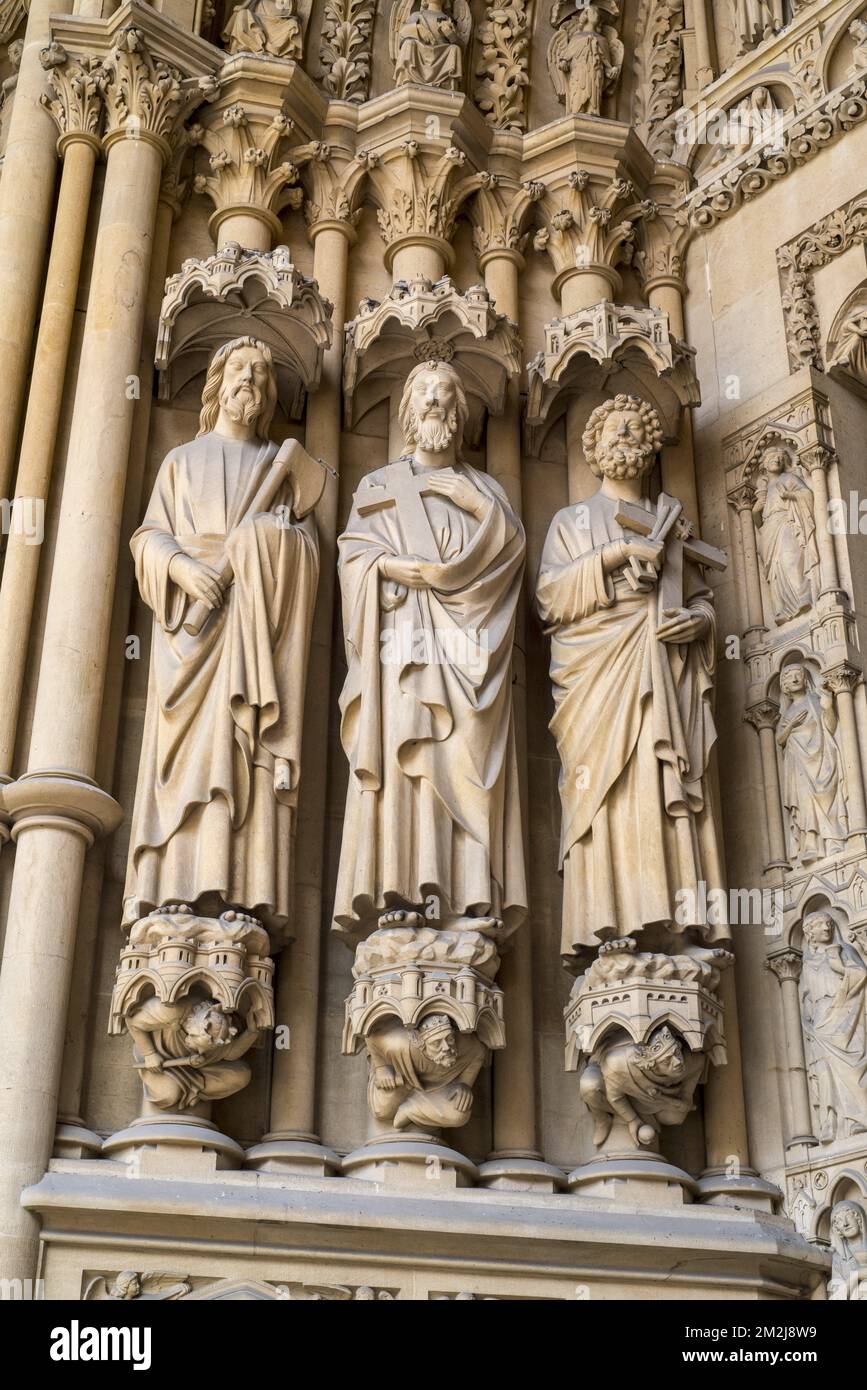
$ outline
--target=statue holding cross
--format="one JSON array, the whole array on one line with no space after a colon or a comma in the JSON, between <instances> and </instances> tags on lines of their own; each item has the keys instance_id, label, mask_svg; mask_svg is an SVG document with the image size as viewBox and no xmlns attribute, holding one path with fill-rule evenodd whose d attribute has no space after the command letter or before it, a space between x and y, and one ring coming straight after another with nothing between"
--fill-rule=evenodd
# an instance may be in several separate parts
<instances>
[{"instance_id":1,"label":"statue holding cross","mask_svg":"<svg viewBox=\"0 0 867 1390\"><path fill-rule=\"evenodd\" d=\"M420 364L408 377L400 409L407 454L363 477L338 550L348 671L341 699L341 735L350 771L334 916L335 930L351 943L388 928L431 926L453 933L476 932L497 942L517 927L527 913L523 848L511 691L513 638L525 551L524 530L498 483L459 457L468 404L459 376L451 365L436 361Z\"/></svg>"},{"instance_id":2,"label":"statue holding cross","mask_svg":"<svg viewBox=\"0 0 867 1390\"><path fill-rule=\"evenodd\" d=\"M537 604L550 638L555 711L551 724L561 758L561 862L564 878L562 951L571 958L607 941L642 936L643 949L663 949L684 933L712 940L727 936L728 928L702 922L700 888L723 887L721 855L708 782L709 759L716 736L712 712L715 625L714 608L704 571L725 568L725 554L695 539L676 499L662 493L654 507L646 496L646 482L663 438L657 411L636 396L620 395L592 411L583 438L584 455L602 485L586 502L558 511L549 528L537 585Z\"/></svg>"}]
</instances>

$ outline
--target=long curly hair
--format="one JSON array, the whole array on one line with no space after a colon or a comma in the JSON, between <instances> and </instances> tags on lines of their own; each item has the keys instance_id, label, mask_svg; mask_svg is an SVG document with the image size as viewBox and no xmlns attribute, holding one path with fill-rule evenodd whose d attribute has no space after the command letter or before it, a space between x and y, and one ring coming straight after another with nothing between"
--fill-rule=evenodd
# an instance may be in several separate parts
<instances>
[{"instance_id":1,"label":"long curly hair","mask_svg":"<svg viewBox=\"0 0 867 1390\"><path fill-rule=\"evenodd\" d=\"M223 343L214 353L208 367L202 398L202 406L199 421L198 437L212 431L216 424L220 409L220 395L225 367L232 353L241 348L254 348L261 353L269 368L269 375L263 407L255 422L255 432L262 440L269 441L269 430L277 405L277 390L276 373L270 348L262 341L251 336L242 336Z\"/></svg>"},{"instance_id":2,"label":"long curly hair","mask_svg":"<svg viewBox=\"0 0 867 1390\"><path fill-rule=\"evenodd\" d=\"M602 477L603 470L597 459L597 448L602 429L609 416L616 412L629 411L638 413L644 425L648 444L651 448L651 459L655 457L662 445L663 431L659 416L655 408L642 398L624 393L620 393L594 409L589 418L582 436L582 447L586 461L596 477Z\"/></svg>"},{"instance_id":3,"label":"long curly hair","mask_svg":"<svg viewBox=\"0 0 867 1390\"><path fill-rule=\"evenodd\" d=\"M440 360L429 360L421 363L412 370L407 378L399 407L398 418L404 436L405 448L410 451L417 442L414 412L411 399L413 383L421 373L432 371L448 375L454 384L455 392L454 428L455 432L455 455L460 458L465 427L468 419L469 411L466 393L458 373L453 366Z\"/></svg>"}]
</instances>

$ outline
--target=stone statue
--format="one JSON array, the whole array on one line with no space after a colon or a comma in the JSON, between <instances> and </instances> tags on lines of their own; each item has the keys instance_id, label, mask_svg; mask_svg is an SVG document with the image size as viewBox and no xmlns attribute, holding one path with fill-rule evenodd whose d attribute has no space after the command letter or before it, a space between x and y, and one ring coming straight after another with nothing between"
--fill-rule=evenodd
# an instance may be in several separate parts
<instances>
[{"instance_id":1,"label":"stone statue","mask_svg":"<svg viewBox=\"0 0 867 1390\"><path fill-rule=\"evenodd\" d=\"M301 60L303 39L300 23L295 12L295 0L246 0L235 7L221 35L230 54L247 53L296 60Z\"/></svg>"},{"instance_id":2,"label":"stone statue","mask_svg":"<svg viewBox=\"0 0 867 1390\"><path fill-rule=\"evenodd\" d=\"M834 351L829 351L828 360L828 368L844 368L848 374L867 387L867 307L863 302L863 292L858 296L862 301L851 313L847 314L835 335Z\"/></svg>"},{"instance_id":3,"label":"stone statue","mask_svg":"<svg viewBox=\"0 0 867 1390\"><path fill-rule=\"evenodd\" d=\"M867 70L867 20L860 17L852 21L848 27L848 33L854 42L851 63L851 72L860 74Z\"/></svg>"},{"instance_id":4,"label":"stone statue","mask_svg":"<svg viewBox=\"0 0 867 1390\"><path fill-rule=\"evenodd\" d=\"M555 30L548 49L548 67L556 93L570 114L601 115L603 95L612 90L619 78L625 50L613 25L603 25L603 10L600 5L590 3L575 11ZM557 24L562 5L558 1L552 14L552 24Z\"/></svg>"},{"instance_id":5,"label":"stone statue","mask_svg":"<svg viewBox=\"0 0 867 1390\"><path fill-rule=\"evenodd\" d=\"M716 118L711 124L712 129L719 122L721 127L714 151L706 167L713 167L755 149L779 146L783 113L774 100L772 93L766 86L761 85L752 89L743 100L726 113L724 118Z\"/></svg>"},{"instance_id":6,"label":"stone statue","mask_svg":"<svg viewBox=\"0 0 867 1390\"><path fill-rule=\"evenodd\" d=\"M472 16L466 0L395 0L390 16L389 29L390 55L394 64L395 86L414 83L455 91L463 89L464 59L472 29Z\"/></svg>"},{"instance_id":7,"label":"stone statue","mask_svg":"<svg viewBox=\"0 0 867 1390\"><path fill-rule=\"evenodd\" d=\"M680 1125L692 1108L694 1091L706 1063L703 1053L692 1054L666 1025L655 1030L646 1044L637 1044L631 1040L606 1042L591 1056L581 1076L580 1093L595 1119L594 1142L598 1147L605 1143L616 1119L622 1121L635 1147L648 1146L656 1139L661 1125Z\"/></svg>"},{"instance_id":8,"label":"stone statue","mask_svg":"<svg viewBox=\"0 0 867 1390\"><path fill-rule=\"evenodd\" d=\"M560 861L564 877L562 949L568 958L607 940L648 934L647 945L655 949L695 926L710 941L727 937L727 926L708 922L700 907L699 884L722 891L722 867L708 784L708 761L716 736L712 714L715 621L711 594L698 567L725 565L722 553L691 539L676 501L663 493L654 512L643 487L663 438L656 410L639 398L620 394L591 413L583 438L584 458L603 484L587 502L563 508L552 520L544 549L536 591L539 611L550 638L555 711L551 724L561 758L562 827Z\"/></svg>"},{"instance_id":9,"label":"stone statue","mask_svg":"<svg viewBox=\"0 0 867 1390\"><path fill-rule=\"evenodd\" d=\"M828 1299L835 1301L860 1300L867 1285L867 1220L864 1207L861 1203L849 1200L844 1200L836 1203L831 1212L829 1226L832 1255L832 1277L828 1287Z\"/></svg>"},{"instance_id":10,"label":"stone statue","mask_svg":"<svg viewBox=\"0 0 867 1390\"><path fill-rule=\"evenodd\" d=\"M116 1300L121 1301L176 1301L184 1298L192 1292L192 1284L189 1277L172 1274L141 1273L133 1270L122 1270L111 1281L105 1276L98 1276L90 1281L84 1294L84 1301Z\"/></svg>"},{"instance_id":11,"label":"stone statue","mask_svg":"<svg viewBox=\"0 0 867 1390\"><path fill-rule=\"evenodd\" d=\"M780 31L785 23L782 0L735 0L735 23L738 40L738 56L748 51L759 43Z\"/></svg>"},{"instance_id":12,"label":"stone statue","mask_svg":"<svg viewBox=\"0 0 867 1390\"><path fill-rule=\"evenodd\" d=\"M204 1102L225 1098L246 1087L251 1075L250 1064L241 1059L259 1037L257 1027L244 1027L214 999L197 999L191 996L169 1004L152 995L126 1018L126 1027L135 1045L137 1056L136 1062L147 1098L160 1109L189 1110Z\"/></svg>"},{"instance_id":13,"label":"stone statue","mask_svg":"<svg viewBox=\"0 0 867 1390\"><path fill-rule=\"evenodd\" d=\"M474 931L498 937L515 929L527 911L511 690L512 645L525 548L523 527L497 482L459 459L468 403L459 376L451 365L428 361L409 373L400 408L407 455L363 478L338 550L348 671L341 698L341 735L350 770L334 915L336 931L352 939L400 925Z\"/></svg>"},{"instance_id":14,"label":"stone statue","mask_svg":"<svg viewBox=\"0 0 867 1390\"><path fill-rule=\"evenodd\" d=\"M867 966L855 947L840 940L838 927L830 912L821 910L810 913L803 922L804 945L800 986L801 1007L809 1075L814 1104L819 1120L819 1138L824 1144L843 1137L867 1133Z\"/></svg>"},{"instance_id":15,"label":"stone statue","mask_svg":"<svg viewBox=\"0 0 867 1390\"><path fill-rule=\"evenodd\" d=\"M168 902L184 902L207 916L237 904L277 929L289 919L294 807L297 793L307 654L318 575L318 543L307 500L301 501L301 465L323 473L295 442L279 451L267 434L277 401L275 372L269 348L252 338L238 338L217 350L207 373L198 438L171 450L161 466L144 521L131 540L140 592L154 614L149 687L125 892L124 925L129 925Z\"/></svg>"},{"instance_id":16,"label":"stone statue","mask_svg":"<svg viewBox=\"0 0 867 1390\"><path fill-rule=\"evenodd\" d=\"M370 1072L368 1098L372 1113L379 1120L390 1121L398 1131L409 1126L456 1127L464 1125L470 1117L473 1099L472 1086L487 1056L487 1049L474 1035L458 1034L452 1021L446 1014L434 1013L426 1016L417 1028L407 1028L395 1019L374 1027L367 1039Z\"/></svg>"},{"instance_id":17,"label":"stone statue","mask_svg":"<svg viewBox=\"0 0 867 1390\"><path fill-rule=\"evenodd\" d=\"M799 663L792 663L783 667L780 674L780 689L784 702L776 732L777 743L783 754L782 798L788 814L790 850L793 859L806 864L842 849L848 834L848 817L843 764L835 736L838 722L832 694L824 689L816 690L809 668Z\"/></svg>"},{"instance_id":18,"label":"stone statue","mask_svg":"<svg viewBox=\"0 0 867 1390\"><path fill-rule=\"evenodd\" d=\"M812 490L793 468L791 455L787 449L773 445L763 453L756 485L756 497L752 508L757 530L757 542L775 621L780 624L811 608L820 585L819 561Z\"/></svg>"}]
</instances>

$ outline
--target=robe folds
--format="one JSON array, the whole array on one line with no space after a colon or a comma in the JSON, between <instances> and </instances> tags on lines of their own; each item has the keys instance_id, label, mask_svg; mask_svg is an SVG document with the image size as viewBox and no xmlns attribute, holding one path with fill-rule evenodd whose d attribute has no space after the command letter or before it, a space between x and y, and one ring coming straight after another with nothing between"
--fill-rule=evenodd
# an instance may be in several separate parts
<instances>
[{"instance_id":1,"label":"robe folds","mask_svg":"<svg viewBox=\"0 0 867 1390\"><path fill-rule=\"evenodd\" d=\"M407 554L394 507L361 516L355 503L338 550L348 673L340 699L342 744L351 765L334 915L335 930L346 935L365 935L385 909L437 902L432 916L444 924L450 916L494 914L511 932L526 915L525 869L511 692L513 639L525 550L524 531L497 482L462 462L454 471L472 482L492 503L482 523L442 495L423 498L442 561L422 565L426 588L402 590L394 605L394 586L379 575L380 558ZM388 482L387 467L368 476L374 486Z\"/></svg>"},{"instance_id":2,"label":"robe folds","mask_svg":"<svg viewBox=\"0 0 867 1390\"><path fill-rule=\"evenodd\" d=\"M684 606L708 615L709 632L691 643L667 644L656 638L658 589L632 591L621 571L605 575L601 555L607 544L628 535L616 521L617 501L598 491L588 502L561 510L552 521L544 549L537 587L538 608L551 640L551 672L556 710L550 724L561 758L560 789L562 816L560 863L564 878L562 953L569 956L608 939L639 934L648 925L663 924L678 933L697 925L708 940L727 938L729 929L704 922L704 893L723 889L722 865L707 780L708 761L716 737L712 713L715 625L710 593L694 565L684 564Z\"/></svg>"},{"instance_id":3,"label":"robe folds","mask_svg":"<svg viewBox=\"0 0 867 1390\"><path fill-rule=\"evenodd\" d=\"M212 432L171 451L160 468L145 520L131 539L139 588L154 617L147 705L124 898L125 925L170 901L193 905L206 898L205 912L229 905L243 908L275 926L289 917L293 820L299 777L301 729L309 638L318 577L318 543L312 519L290 524L287 513L248 514L278 449L274 443L235 441ZM220 608L212 612L196 637L182 628L192 601L168 576L171 558L182 551L215 567L228 554L235 574ZM274 793L276 761L288 769L287 790ZM273 508L292 502L288 481Z\"/></svg>"}]
</instances>

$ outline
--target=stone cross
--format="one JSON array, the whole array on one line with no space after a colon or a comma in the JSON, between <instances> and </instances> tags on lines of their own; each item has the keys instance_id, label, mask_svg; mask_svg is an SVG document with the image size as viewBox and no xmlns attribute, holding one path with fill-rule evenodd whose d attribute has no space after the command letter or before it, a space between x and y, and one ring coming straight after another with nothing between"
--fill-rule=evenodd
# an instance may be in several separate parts
<instances>
[{"instance_id":1,"label":"stone cross","mask_svg":"<svg viewBox=\"0 0 867 1390\"><path fill-rule=\"evenodd\" d=\"M688 523L677 525L680 509L675 499L662 492L658 500L656 513L636 504L621 500L618 505L615 519L621 525L643 535L650 535L665 540L664 560L658 583L658 610L661 617L669 612L683 607L683 567L685 558L703 567L723 571L727 565L727 557L724 552L685 533ZM677 516L673 525L665 535L665 523L660 530L659 521L667 517L673 507L677 507Z\"/></svg>"},{"instance_id":2,"label":"stone cross","mask_svg":"<svg viewBox=\"0 0 867 1390\"><path fill-rule=\"evenodd\" d=\"M429 561L441 562L439 547L423 502L424 495L434 495L429 486L430 473L414 474L410 458L405 458L387 466L385 485L374 485L363 479L356 497L357 510L361 516L391 507L396 507L398 522L407 553Z\"/></svg>"}]
</instances>

